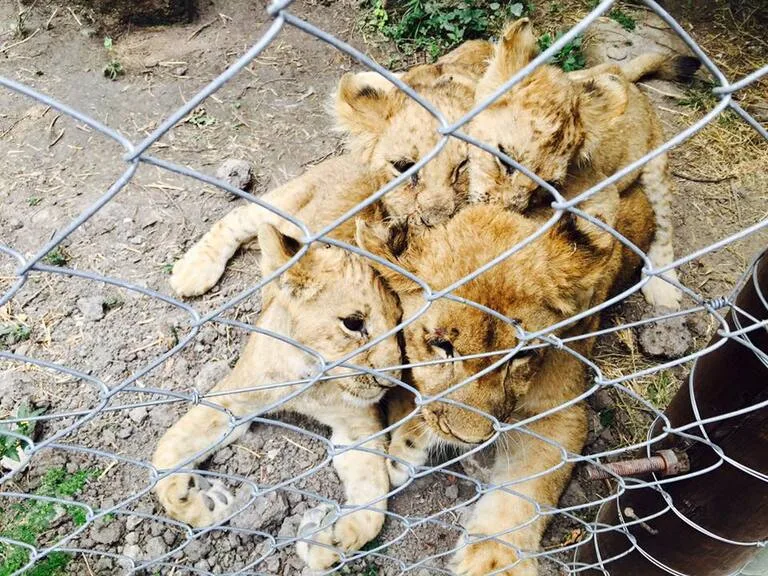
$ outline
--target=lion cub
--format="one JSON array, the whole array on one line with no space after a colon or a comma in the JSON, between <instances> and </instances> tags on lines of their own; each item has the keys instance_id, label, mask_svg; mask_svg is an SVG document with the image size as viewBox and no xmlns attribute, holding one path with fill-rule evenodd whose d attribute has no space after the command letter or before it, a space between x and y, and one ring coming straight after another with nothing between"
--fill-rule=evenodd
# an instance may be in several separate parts
<instances>
[{"instance_id":1,"label":"lion cub","mask_svg":"<svg viewBox=\"0 0 768 576\"><path fill-rule=\"evenodd\" d=\"M398 381L399 369L375 375L370 370L401 365L401 351L393 331L400 319L399 303L365 259L334 246L314 244L307 248L269 223L261 222L258 229L263 279L281 272L262 289L262 310L255 327L233 371L212 390L214 396L191 408L159 441L152 462L159 471L184 470L161 478L156 485L157 496L170 516L198 527L224 521L239 510L223 485L189 469L243 434L251 422L277 410L289 410L305 414L332 428L331 442L338 450L332 460L345 489L347 507L366 506L356 512L343 511L334 524L321 530L334 508L324 506L308 511L300 528L300 536L322 545L297 544L299 556L313 569L322 570L334 564L342 553L357 550L380 533L390 485L384 456L368 450L386 451L383 437L372 438L383 429L377 404L387 389ZM305 201L294 205L296 216L316 232L365 199L370 189L355 177L353 168L343 166L347 159L339 159L321 169L329 178L320 189L307 188ZM210 237L201 245L210 248L217 261L244 237L252 234L249 219L239 228L237 218L230 217L231 228L219 225L217 231L225 240L220 244ZM350 241L355 225L351 222L335 231L334 238ZM333 210L322 206L330 194L336 198ZM347 176L330 180L330 167ZM328 364L345 359L343 364L328 370ZM373 339L390 333L386 338L372 346ZM343 448L360 442L362 450ZM308 387L307 383L321 373L323 377ZM194 258L205 251L194 252L188 263L194 265ZM201 260L201 270L211 261Z\"/></svg>"},{"instance_id":2,"label":"lion cub","mask_svg":"<svg viewBox=\"0 0 768 576\"><path fill-rule=\"evenodd\" d=\"M335 101L336 118L340 129L347 134L352 154L376 176L388 180L410 171L418 161L431 154L435 154L428 163L411 175L408 182L397 187L381 199L388 220L395 222L408 222L411 227L433 226L450 218L467 200L468 145L459 139L442 136L438 131L441 123L417 101L376 75L364 74L345 74L340 81ZM493 46L485 41L471 41L465 43L433 64L415 67L400 75L400 79L427 101L451 123L467 112L473 104L476 83L483 73Z\"/></svg>"},{"instance_id":3,"label":"lion cub","mask_svg":"<svg viewBox=\"0 0 768 576\"><path fill-rule=\"evenodd\" d=\"M471 538L461 540L452 562L456 575L481 576L491 573L512 576L534 576L537 572L535 554L550 515L545 512L556 505L573 468L568 457L581 453L587 430L586 411L580 400L585 395L586 365L579 357L590 354L593 338L576 339L566 345L538 347L534 344L590 333L599 325L598 313L568 324L566 320L605 301L613 283L631 274L639 260L628 258L611 234L575 216L564 213L558 223L532 242L451 293L462 300L439 299L405 329L406 348L415 384L422 396L421 413L429 433L424 434L422 423L412 419L395 431L389 453L399 461L394 471L407 479L409 467L425 463L428 446L437 440L463 447L485 445L502 436L490 484L507 488L485 491L464 527ZM445 289L537 232L541 226L534 220L489 204L467 207L450 221L422 234L407 235L360 222L357 236L359 246L423 278L433 290ZM620 201L615 187L610 187L584 203L584 212L618 229L640 247L647 247L653 232L652 212L643 191L636 187ZM377 266L398 293L406 320L423 309L426 300L419 286L385 266ZM508 425L524 421L525 425L511 430Z\"/></svg>"},{"instance_id":4,"label":"lion cub","mask_svg":"<svg viewBox=\"0 0 768 576\"><path fill-rule=\"evenodd\" d=\"M620 66L607 64L568 74L552 65L542 65L505 93L470 123L468 133L525 166L568 198L575 196L568 178L588 176L591 186L644 156L664 142L662 128L649 100L632 82L647 74L688 82L700 63L693 57L647 53ZM552 201L548 191L501 159L474 147L470 154L470 199L474 202L497 202L523 214L537 203ZM638 179L654 207L656 223L656 236L647 255L655 269L674 261L670 199L673 187L668 171L666 154L662 154L615 183L620 193ZM476 103L480 103L532 60L538 51L529 19L522 19L509 26L497 45L487 70L476 89ZM654 275L641 289L650 304L677 309L682 295L674 285ZM664 273L671 280L676 280L675 269Z\"/></svg>"}]
</instances>

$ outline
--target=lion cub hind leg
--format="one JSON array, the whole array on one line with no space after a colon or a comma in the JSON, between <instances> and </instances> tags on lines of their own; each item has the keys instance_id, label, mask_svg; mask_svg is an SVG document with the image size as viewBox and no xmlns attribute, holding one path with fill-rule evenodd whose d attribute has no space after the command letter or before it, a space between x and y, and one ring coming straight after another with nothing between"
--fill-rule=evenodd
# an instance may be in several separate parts
<instances>
[{"instance_id":1,"label":"lion cub hind leg","mask_svg":"<svg viewBox=\"0 0 768 576\"><path fill-rule=\"evenodd\" d=\"M297 542L297 554L312 570L325 570L340 560L340 553L355 552L378 535L384 523L386 506L386 496L389 491L389 483L383 454L385 449L383 439L377 438L362 445L365 449L378 451L382 455L358 450L344 451L333 457L333 464L345 489L346 507L368 506L351 514L342 510L335 523L331 524L335 515L335 506L323 504L306 512L299 527L298 536L307 540ZM356 443L381 431L377 407L357 408L358 414L323 420L333 428L331 440L335 447L339 447Z\"/></svg>"},{"instance_id":2,"label":"lion cub hind leg","mask_svg":"<svg viewBox=\"0 0 768 576\"><path fill-rule=\"evenodd\" d=\"M652 160L644 167L641 180L644 189L653 207L656 227L655 235L648 252L648 256L654 268L664 267L674 261L672 212L671 211L671 195L673 187L667 168L667 158L664 154ZM641 289L647 302L653 306L677 310L681 307L682 292L673 284L658 276L653 276ZM671 269L663 273L664 278L677 282L677 273L675 269Z\"/></svg>"}]
</instances>

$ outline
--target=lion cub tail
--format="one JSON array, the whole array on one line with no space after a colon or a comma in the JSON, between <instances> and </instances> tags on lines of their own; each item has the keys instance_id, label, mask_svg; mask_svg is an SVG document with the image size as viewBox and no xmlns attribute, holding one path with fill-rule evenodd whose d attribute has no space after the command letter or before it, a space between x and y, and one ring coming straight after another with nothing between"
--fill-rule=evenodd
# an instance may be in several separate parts
<instances>
[{"instance_id":1,"label":"lion cub tail","mask_svg":"<svg viewBox=\"0 0 768 576\"><path fill-rule=\"evenodd\" d=\"M685 83L690 83L701 64L698 58L691 56L664 53L650 52L638 56L619 66L624 76L631 82L635 82L646 76L653 76L661 79Z\"/></svg>"}]
</instances>

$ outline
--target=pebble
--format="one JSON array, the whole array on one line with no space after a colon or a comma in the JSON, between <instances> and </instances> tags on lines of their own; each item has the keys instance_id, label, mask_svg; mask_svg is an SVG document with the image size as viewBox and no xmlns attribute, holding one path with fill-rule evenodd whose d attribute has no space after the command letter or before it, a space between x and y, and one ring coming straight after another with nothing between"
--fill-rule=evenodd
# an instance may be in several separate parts
<instances>
[{"instance_id":1,"label":"pebble","mask_svg":"<svg viewBox=\"0 0 768 576\"><path fill-rule=\"evenodd\" d=\"M98 519L92 524L91 537L93 540L102 544L109 545L118 542L123 534L123 526L122 522L115 519L110 519L102 517Z\"/></svg>"},{"instance_id":2,"label":"pebble","mask_svg":"<svg viewBox=\"0 0 768 576\"><path fill-rule=\"evenodd\" d=\"M126 529L131 533L142 521L143 523L144 518L137 516L129 516L126 521Z\"/></svg>"},{"instance_id":3,"label":"pebble","mask_svg":"<svg viewBox=\"0 0 768 576\"><path fill-rule=\"evenodd\" d=\"M146 544L145 548L148 559L152 559L157 558L164 554L167 550L167 546L161 537L157 536L149 539L149 540Z\"/></svg>"},{"instance_id":4,"label":"pebble","mask_svg":"<svg viewBox=\"0 0 768 576\"><path fill-rule=\"evenodd\" d=\"M457 499L459 494L459 490L458 486L454 484L455 485L449 485L445 490L445 494L448 499L452 501Z\"/></svg>"},{"instance_id":5,"label":"pebble","mask_svg":"<svg viewBox=\"0 0 768 576\"><path fill-rule=\"evenodd\" d=\"M121 439L126 439L128 438L132 435L133 431L130 427L124 427L119 429L116 433L117 437Z\"/></svg>"},{"instance_id":6,"label":"pebble","mask_svg":"<svg viewBox=\"0 0 768 576\"><path fill-rule=\"evenodd\" d=\"M171 546L175 543L176 539L176 534L173 530L169 529L167 529L163 534L163 539L166 544L166 545Z\"/></svg>"},{"instance_id":7,"label":"pebble","mask_svg":"<svg viewBox=\"0 0 768 576\"><path fill-rule=\"evenodd\" d=\"M141 558L142 552L139 546L135 544L129 544L124 547L123 551L123 555L124 555L134 560L138 560Z\"/></svg>"},{"instance_id":8,"label":"pebble","mask_svg":"<svg viewBox=\"0 0 768 576\"><path fill-rule=\"evenodd\" d=\"M235 159L230 158L224 161L216 172L216 177L228 183L232 186L239 189L244 190L251 184L253 176L249 163L243 160Z\"/></svg>"},{"instance_id":9,"label":"pebble","mask_svg":"<svg viewBox=\"0 0 768 576\"><path fill-rule=\"evenodd\" d=\"M12 218L8 220L8 225L11 231L12 230L16 230L21 228L25 225L23 223L20 219L14 218Z\"/></svg>"},{"instance_id":10,"label":"pebble","mask_svg":"<svg viewBox=\"0 0 768 576\"><path fill-rule=\"evenodd\" d=\"M129 410L128 415L131 420L137 424L141 424L147 416L147 409L144 407L137 407Z\"/></svg>"},{"instance_id":11,"label":"pebble","mask_svg":"<svg viewBox=\"0 0 768 576\"><path fill-rule=\"evenodd\" d=\"M184 552L187 558L192 562L196 562L208 555L211 547L209 542L203 542L198 539L190 541L188 545L184 548ZM207 569L207 561L206 566L204 569Z\"/></svg>"},{"instance_id":12,"label":"pebble","mask_svg":"<svg viewBox=\"0 0 768 576\"><path fill-rule=\"evenodd\" d=\"M642 351L649 356L662 357L673 359L683 357L692 345L693 339L684 317L667 318L645 326L640 331L639 341ZM656 309L649 313L655 317L668 311L661 309Z\"/></svg>"},{"instance_id":13,"label":"pebble","mask_svg":"<svg viewBox=\"0 0 768 576\"><path fill-rule=\"evenodd\" d=\"M125 537L125 541L127 545L132 545L137 543L138 541L138 536L136 532L128 532Z\"/></svg>"},{"instance_id":14,"label":"pebble","mask_svg":"<svg viewBox=\"0 0 768 576\"><path fill-rule=\"evenodd\" d=\"M76 305L79 310L86 319L92 321L96 321L101 320L104 316L103 297L99 296L91 296L87 297L83 297L77 300Z\"/></svg>"}]
</instances>

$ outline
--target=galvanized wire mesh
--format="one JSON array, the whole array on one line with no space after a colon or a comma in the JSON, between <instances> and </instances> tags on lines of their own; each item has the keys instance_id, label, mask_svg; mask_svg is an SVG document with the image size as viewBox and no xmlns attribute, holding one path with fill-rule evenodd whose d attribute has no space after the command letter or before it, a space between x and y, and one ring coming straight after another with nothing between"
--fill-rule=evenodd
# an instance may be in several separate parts
<instances>
[{"instance_id":1,"label":"galvanized wire mesh","mask_svg":"<svg viewBox=\"0 0 768 576\"><path fill-rule=\"evenodd\" d=\"M80 508L84 520L42 546L0 536L0 543L25 550L28 561L12 574L23 574L54 553L77 553L121 559L126 573L213 573L181 563L174 555L215 529L256 536L266 543L248 564L230 574L270 574L269 559L274 552L312 541L319 529L296 536L229 526L225 523L266 495L282 490L308 496L344 516L363 509L378 510L376 503L410 489L408 484L374 500L352 507L297 487L299 481L330 465L334 457L355 449L387 455L365 445L372 437L340 445L296 425L268 418L264 415L328 378L329 372L338 366L372 374L415 392L418 407L438 401L453 402L446 396L482 376L482 372L430 398L390 375L402 365L373 370L354 364L360 351L329 361L304 344L263 328L226 318L224 314L283 273L317 243L336 246L394 269L398 268L356 247L329 237L329 233L396 188L438 155L450 139L458 138L496 155L534 179L553 195L555 215L541 230L548 230L568 211L607 229L578 206L654 158L678 146L730 109L768 141L768 131L734 100L733 95L768 74L768 65L732 83L674 19L652 0L644 1L695 52L718 85L712 91L719 101L706 115L648 154L571 200L488 143L478 141L462 131L466 124L611 9L613 2L606 0L467 115L454 122L396 76L359 51L290 12L291 0L284 0L268 6L273 22L258 42L224 72L170 116L140 143L131 142L116 130L63 103L11 79L0 77L2 86L61 112L114 141L123 148L123 173L102 196L28 258L11 246L0 245L0 252L18 263L12 285L0 299L0 306L13 300L32 275L53 274L119 287L178 308L188 316L189 330L175 345L114 386L95 376L58 364L0 349L0 358L13 363L34 365L87 383L98 392L99 404L88 410L4 418L1 434L24 444L22 465L2 477L0 501L11 503L35 500ZM286 27L294 27L330 45L386 78L422 106L438 121L440 138L435 148L408 170L321 231L312 234L303 222L260 199L206 174L152 155L152 146L267 48ZM295 225L303 232L303 247L290 262L210 313L202 314L191 304L121 279L44 263L43 259L115 197L129 183L143 163L210 184L259 205ZM402 527L398 537L370 544L365 551L347 551L329 572L342 572L361 559L390 562L390 573L450 573L444 560L467 543L448 546L444 551L424 553L415 561L404 561L391 551L393 545L424 525L450 526L476 542L490 540L502 543L504 536L522 527L510 526L495 534L469 535L455 524L453 513L498 490L515 494L515 482L495 486L460 472L450 466L476 454L508 431L523 430L532 422L584 400L600 390L612 389L631 398L662 423L662 436L680 436L709 445L720 457L716 465L732 464L764 482L765 471L748 469L721 451L715 440L692 433L705 424L766 409L766 401L739 411L698 420L681 427L673 427L659 409L627 385L630 380L693 361L734 339L746 344L766 364L766 354L749 343L749 334L764 329L767 321L751 318L752 323L734 330L725 322L725 310L733 307L735 293L754 272L754 262L733 292L714 300L704 298L696 289L674 282L695 304L687 309L564 339L551 335L560 327L600 311L636 292L650 279L738 241L767 227L768 220L764 219L657 269L644 254L643 279L614 298L537 333L517 327L522 347L533 340L566 351L587 365L592 380L582 395L529 421L510 423L492 418L495 432L491 439L437 465L412 467L408 471L413 479L443 473L472 484L476 494L460 504L425 516L385 512L388 521ZM183 402L219 410L229 417L226 433L217 440L221 445L240 424L267 424L306 435L326 446L326 458L300 475L282 483L265 485L253 479L198 470L207 479L243 483L251 489L249 499L215 527L194 529L165 516L132 510L131 506L151 492L157 482L177 471L192 471L188 464L210 449L203 450L171 470L157 470L149 463L151 446L142 460L67 442L67 438L101 413L144 406L154 408L169 402ZM292 392L277 403L237 418L217 404L224 392L184 394L141 386L139 381L191 344L209 322L264 334L294 346L317 359L317 373L300 381L270 383L271 387L293 386ZM707 313L719 323L719 340L686 356L615 378L607 377L596 364L571 347L580 340L700 312ZM19 490L14 483L43 451L78 452L138 467L150 480L137 483L136 492L99 509L80 502ZM183 532L183 542L164 553L142 560L76 544L92 525L122 515L153 519ZM622 525L611 529L579 513L641 486L653 486L663 494L665 484L676 479L655 478L648 482L615 476L611 494L597 501L556 509L533 502L537 517L565 518L582 529L585 539L543 550L516 550L520 559L532 558L547 559L569 574L592 568L570 560L571 551L604 530L621 530L627 537L627 554L636 544L627 528L650 519L624 517ZM412 278L423 289L424 311L435 301L449 298L510 321L482 305L459 298L453 292L535 240L530 238L443 290L432 290L428 278L418 278L401 269L396 270ZM567 463L600 465L605 459L637 450L648 450L660 437L649 436L646 442L589 455L573 454L561 447L561 467ZM31 422L70 422L37 443L14 425ZM153 400L127 404L113 402L117 395L130 390L153 396ZM519 349L488 352L498 358L483 373L503 367ZM372 348L415 320L418 313L363 346ZM714 540L733 542L696 525L692 526ZM515 567L497 566L490 573L517 573ZM599 568L610 574L612 558L599 560ZM629 241L613 229L612 236L634 249ZM764 546L765 542L737 542L746 547ZM374 437L384 439L391 429L385 427ZM551 441L529 430L528 434L545 442Z\"/></svg>"}]
</instances>

